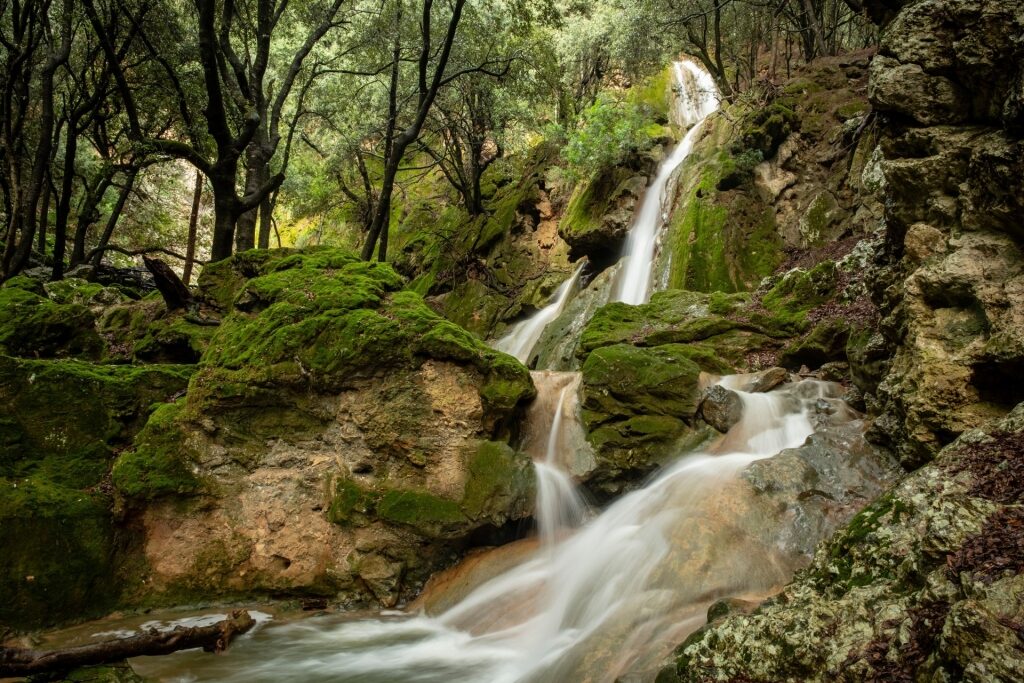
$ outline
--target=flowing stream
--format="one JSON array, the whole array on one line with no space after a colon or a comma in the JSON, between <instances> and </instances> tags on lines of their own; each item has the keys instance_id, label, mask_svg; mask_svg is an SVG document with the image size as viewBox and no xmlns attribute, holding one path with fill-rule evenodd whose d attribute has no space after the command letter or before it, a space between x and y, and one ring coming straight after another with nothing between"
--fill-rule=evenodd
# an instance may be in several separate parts
<instances>
[{"instance_id":1,"label":"flowing stream","mask_svg":"<svg viewBox=\"0 0 1024 683\"><path fill-rule=\"evenodd\" d=\"M578 415L579 373L542 371L533 373L539 394L530 411L522 448L534 459L537 481L536 518L539 540L502 572L481 579L468 592L434 614L421 610L383 612L368 616L324 616L262 626L218 658L189 653L133 661L140 674L161 681L392 683L396 681L432 683L562 683L652 680L670 650L704 622L708 606L721 597L759 599L779 588L794 571L794 558L735 523L750 491L739 484L737 474L753 462L801 445L814 430L810 416L817 401L834 400L830 384L806 381L765 394L745 393L742 375L718 380L739 394L744 407L742 420L705 452L683 455L644 486L623 496L598 513L582 498L574 476L594 466ZM718 106L713 81L693 63L675 63L681 123L693 126L662 167L643 201L628 242L615 298L634 304L648 300L658 236L666 220L663 207L669 177L691 149L701 121ZM543 329L562 312L578 285L579 267L539 313L513 327L495 346L526 362Z\"/></svg>"},{"instance_id":2,"label":"flowing stream","mask_svg":"<svg viewBox=\"0 0 1024 683\"><path fill-rule=\"evenodd\" d=\"M781 586L794 567L784 555L738 531L731 516L745 490L735 487L736 474L751 463L799 445L814 431L810 417L816 401L831 394L829 384L807 380L764 395L738 392L744 404L743 418L714 448L682 457L643 488L625 495L594 517L561 466L560 445L575 426L577 374L556 372L555 381L541 383L542 399L556 406L542 460L538 462L540 546L512 569L488 580L441 614L387 612L368 618L318 617L265 627L235 644L223 657L184 654L135 661L139 673L164 681L275 682L285 680L379 683L398 681L503 683L650 680L670 649L703 623L708 606L721 596L760 598Z\"/></svg>"}]
</instances>

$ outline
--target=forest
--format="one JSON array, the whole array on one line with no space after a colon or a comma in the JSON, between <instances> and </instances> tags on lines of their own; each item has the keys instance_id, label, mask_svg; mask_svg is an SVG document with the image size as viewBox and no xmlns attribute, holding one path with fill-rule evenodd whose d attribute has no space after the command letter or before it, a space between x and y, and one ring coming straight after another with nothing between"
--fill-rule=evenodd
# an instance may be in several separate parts
<instances>
[{"instance_id":1,"label":"forest","mask_svg":"<svg viewBox=\"0 0 1024 683\"><path fill-rule=\"evenodd\" d=\"M670 55L683 49L698 58L730 100L790 73L796 64L873 44L877 33L857 2L537 2L309 2L297 1L158 2L13 0L3 7L3 145L4 279L31 267L49 267L55 280L81 264L130 264L132 255L158 249L188 274L196 263L217 261L249 248L329 243L359 247L363 258L387 258L390 232L400 230L399 205L393 202L426 175L440 176L471 217L484 211L480 180L490 164L528 149L539 137L567 146L566 160L580 173L592 172L606 159L642 143L639 117L624 111L607 89L662 69Z\"/></svg>"},{"instance_id":2,"label":"forest","mask_svg":"<svg viewBox=\"0 0 1024 683\"><path fill-rule=\"evenodd\" d=\"M1024 680L1024 335L1024 7L1015 0L0 0L0 681L129 683L695 683L1014 682Z\"/></svg>"}]
</instances>

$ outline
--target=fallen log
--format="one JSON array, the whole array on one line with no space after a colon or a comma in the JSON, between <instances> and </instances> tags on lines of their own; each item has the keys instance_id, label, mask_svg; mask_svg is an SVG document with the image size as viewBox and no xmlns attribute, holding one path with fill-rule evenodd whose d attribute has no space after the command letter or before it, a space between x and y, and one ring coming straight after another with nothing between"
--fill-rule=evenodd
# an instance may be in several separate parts
<instances>
[{"instance_id":1,"label":"fallen log","mask_svg":"<svg viewBox=\"0 0 1024 683\"><path fill-rule=\"evenodd\" d=\"M234 638L250 630L256 622L244 609L232 613L229 618L206 627L180 627L163 632L152 629L145 633L132 637L49 651L42 651L25 648L10 648L0 647L0 678L66 671L83 666L107 664L124 660L131 657L169 654L180 650L200 648L208 652L218 653L226 649Z\"/></svg>"}]
</instances>

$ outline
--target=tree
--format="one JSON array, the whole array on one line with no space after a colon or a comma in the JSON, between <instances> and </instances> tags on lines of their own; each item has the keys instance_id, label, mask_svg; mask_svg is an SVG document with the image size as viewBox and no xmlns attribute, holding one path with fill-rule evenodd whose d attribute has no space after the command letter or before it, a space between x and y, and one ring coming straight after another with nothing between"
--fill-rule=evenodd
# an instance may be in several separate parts
<instances>
[{"instance_id":1,"label":"tree","mask_svg":"<svg viewBox=\"0 0 1024 683\"><path fill-rule=\"evenodd\" d=\"M20 271L28 261L39 222L39 209L49 177L49 170L58 130L56 116L55 95L57 72L71 54L75 0L64 0L56 7L48 0L25 0L0 5L3 13L0 23L0 43L6 48L0 84L0 119L3 130L0 148L4 169L2 187L6 219L3 253L0 262L0 277L5 279Z\"/></svg>"}]
</instances>

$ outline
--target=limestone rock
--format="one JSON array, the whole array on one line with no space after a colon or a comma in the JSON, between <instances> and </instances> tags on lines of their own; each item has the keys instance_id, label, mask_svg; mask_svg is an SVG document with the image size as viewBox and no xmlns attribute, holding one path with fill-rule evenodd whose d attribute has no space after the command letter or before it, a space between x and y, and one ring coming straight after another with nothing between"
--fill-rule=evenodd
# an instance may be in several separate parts
<instances>
[{"instance_id":1,"label":"limestone rock","mask_svg":"<svg viewBox=\"0 0 1024 683\"><path fill-rule=\"evenodd\" d=\"M216 329L185 398L156 409L133 447L116 461L111 478L127 513L141 531L139 564L145 569L129 578L128 601L179 602L182 594L205 599L229 595L312 594L390 606L405 598L471 537L529 515L532 492L528 458L507 446L509 420L534 393L527 369L431 311L388 265L365 263L340 250L280 253L260 264L260 275L246 280L233 296L233 310Z\"/></svg>"},{"instance_id":2,"label":"limestone rock","mask_svg":"<svg viewBox=\"0 0 1024 683\"><path fill-rule=\"evenodd\" d=\"M1018 636L1009 625L1018 623L1024 607L1019 508L1024 492L1018 459L1024 425L1024 409L1018 408L1003 420L964 434L932 463L915 472L852 519L834 538L817 548L811 565L778 595L749 615L731 614L694 634L678 651L677 661L658 681L749 680L894 680L915 676L931 680L1018 681L1024 672Z\"/></svg>"}]
</instances>

